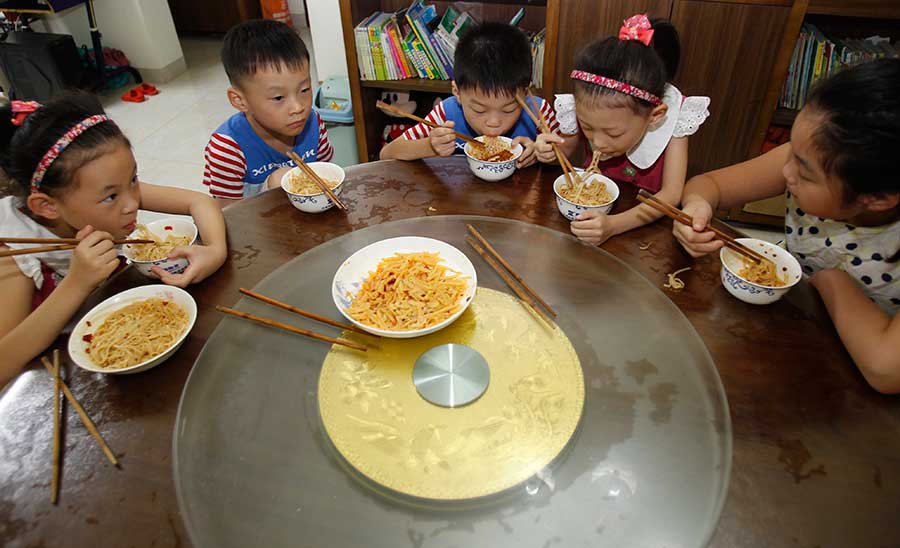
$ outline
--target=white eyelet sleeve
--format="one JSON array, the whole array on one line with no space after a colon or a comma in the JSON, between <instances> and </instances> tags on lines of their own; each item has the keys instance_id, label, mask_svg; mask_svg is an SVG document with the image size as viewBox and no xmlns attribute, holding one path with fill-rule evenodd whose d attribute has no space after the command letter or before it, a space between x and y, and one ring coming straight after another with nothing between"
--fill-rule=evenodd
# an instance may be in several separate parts
<instances>
[{"instance_id":1,"label":"white eyelet sleeve","mask_svg":"<svg viewBox=\"0 0 900 548\"><path fill-rule=\"evenodd\" d=\"M673 133L672 137L684 137L693 135L710 115L708 108L710 103L710 98L701 96L691 96L685 98L680 111Z\"/></svg>"},{"instance_id":2,"label":"white eyelet sleeve","mask_svg":"<svg viewBox=\"0 0 900 548\"><path fill-rule=\"evenodd\" d=\"M554 107L559 125L559 133L563 135L573 135L578 133L579 129L575 109L574 95L570 94L561 94L555 96Z\"/></svg>"}]
</instances>

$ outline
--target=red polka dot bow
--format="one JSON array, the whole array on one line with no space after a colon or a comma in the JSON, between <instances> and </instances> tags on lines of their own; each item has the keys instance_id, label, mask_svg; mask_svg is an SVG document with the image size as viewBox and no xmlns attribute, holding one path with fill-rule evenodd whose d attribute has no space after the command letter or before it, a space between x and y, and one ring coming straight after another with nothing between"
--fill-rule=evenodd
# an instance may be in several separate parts
<instances>
[{"instance_id":1,"label":"red polka dot bow","mask_svg":"<svg viewBox=\"0 0 900 548\"><path fill-rule=\"evenodd\" d=\"M646 14L637 14L625 20L622 27L620 28L618 38L621 40L637 40L641 42L645 45L649 46L654 33L650 22Z\"/></svg>"}]
</instances>

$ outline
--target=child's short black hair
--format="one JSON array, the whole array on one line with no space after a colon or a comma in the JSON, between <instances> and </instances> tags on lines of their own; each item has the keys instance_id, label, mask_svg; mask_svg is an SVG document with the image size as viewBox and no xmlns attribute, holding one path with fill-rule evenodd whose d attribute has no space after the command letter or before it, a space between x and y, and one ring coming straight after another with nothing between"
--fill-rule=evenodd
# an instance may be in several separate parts
<instances>
[{"instance_id":1,"label":"child's short black hair","mask_svg":"<svg viewBox=\"0 0 900 548\"><path fill-rule=\"evenodd\" d=\"M310 57L307 47L296 31L291 27L281 22L270 20L251 20L239 24L231 28L225 37L221 55L222 63L232 85L239 85L242 79L253 75L262 68L269 67L280 70L283 65L293 69L298 70L309 63Z\"/></svg>"},{"instance_id":2,"label":"child's short black hair","mask_svg":"<svg viewBox=\"0 0 900 548\"><path fill-rule=\"evenodd\" d=\"M649 47L637 40L620 40L616 35L593 42L580 52L576 58L575 69L610 78L642 89L662 99L665 92L666 84L674 78L678 68L680 56L680 43L677 31L670 21L662 19L649 19L654 33ZM575 91L592 97L607 96L621 101L621 106L629 106L637 113L646 113L654 106L647 101L600 86L575 79Z\"/></svg>"},{"instance_id":3,"label":"child's short black hair","mask_svg":"<svg viewBox=\"0 0 900 548\"><path fill-rule=\"evenodd\" d=\"M10 122L12 115L11 102L4 96L0 102L0 165L9 177L4 193L16 195L23 199L28 194L32 177L39 163L48 150L70 129L90 116L104 114L102 106L96 96L85 92L68 92L55 98L27 117L20 128ZM130 143L115 123L106 121L89 128L72 141L51 165L40 183L40 191L57 197L74 182L74 174L79 168L109 151L109 147L117 143L130 147Z\"/></svg>"},{"instance_id":4,"label":"child's short black hair","mask_svg":"<svg viewBox=\"0 0 900 548\"><path fill-rule=\"evenodd\" d=\"M496 22L486 22L474 26L460 39L455 52L453 69L455 82L458 88L466 90L476 89L482 92L493 95L504 94L514 95L517 91L528 86L532 78L532 57L530 43L524 32L512 25Z\"/></svg>"}]
</instances>

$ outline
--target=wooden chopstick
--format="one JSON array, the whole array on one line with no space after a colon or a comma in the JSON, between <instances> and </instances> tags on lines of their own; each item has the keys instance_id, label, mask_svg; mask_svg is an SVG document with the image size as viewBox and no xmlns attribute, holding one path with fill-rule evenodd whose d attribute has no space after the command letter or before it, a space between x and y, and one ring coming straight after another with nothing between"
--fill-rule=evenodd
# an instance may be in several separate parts
<instances>
[{"instance_id":1,"label":"wooden chopstick","mask_svg":"<svg viewBox=\"0 0 900 548\"><path fill-rule=\"evenodd\" d=\"M296 327L273 320L237 310L219 305L215 307L220 312L284 330L334 344L342 345L351 348L362 351L368 351L367 347L342 339L334 338L305 329Z\"/></svg>"},{"instance_id":2,"label":"wooden chopstick","mask_svg":"<svg viewBox=\"0 0 900 548\"><path fill-rule=\"evenodd\" d=\"M391 105L389 105L381 101L376 101L376 107L386 112L410 119L428 126L434 129L441 127L443 127L427 120L401 110ZM456 137L464 141L472 144L478 147L485 147L485 144L469 136L459 132L453 131Z\"/></svg>"},{"instance_id":3,"label":"wooden chopstick","mask_svg":"<svg viewBox=\"0 0 900 548\"><path fill-rule=\"evenodd\" d=\"M315 183L329 198L338 208L344 211L347 211L347 207L336 195L325 181L320 178L318 174L303 161L293 150L289 150L287 154L301 170L309 176Z\"/></svg>"},{"instance_id":4,"label":"wooden chopstick","mask_svg":"<svg viewBox=\"0 0 900 548\"><path fill-rule=\"evenodd\" d=\"M56 504L58 500L60 471L60 439L61 435L60 414L60 371L59 350L54 348L53 355L53 373L54 381L53 404L53 433L52 466L51 491L51 503Z\"/></svg>"},{"instance_id":5,"label":"wooden chopstick","mask_svg":"<svg viewBox=\"0 0 900 548\"><path fill-rule=\"evenodd\" d=\"M239 288L240 293L269 304L297 314L332 326L362 334L377 337L379 336L367 332L353 325L339 322L331 319L296 307L244 288Z\"/></svg>"},{"instance_id":6,"label":"wooden chopstick","mask_svg":"<svg viewBox=\"0 0 900 548\"><path fill-rule=\"evenodd\" d=\"M687 214L660 200L641 188L636 199L656 209L662 213L681 223L689 226L693 226L693 219ZM761 263L773 261L745 246L726 233L715 227L710 223L706 229L711 231L726 244L725 245L755 262Z\"/></svg>"},{"instance_id":7,"label":"wooden chopstick","mask_svg":"<svg viewBox=\"0 0 900 548\"><path fill-rule=\"evenodd\" d=\"M566 177L567 183L573 188L579 188L580 178L567 158L555 143L551 143L551 147ZM521 94L517 93L516 100L529 117L542 133L550 133L549 128L544 118L532 110Z\"/></svg>"},{"instance_id":8,"label":"wooden chopstick","mask_svg":"<svg viewBox=\"0 0 900 548\"><path fill-rule=\"evenodd\" d=\"M82 240L75 238L16 238L12 237L8 238L0 237L0 244L7 243L36 244L56 244L60 245L65 244L79 244ZM157 243L153 240L141 239L119 239L112 242L116 245L131 244L146 244Z\"/></svg>"},{"instance_id":9,"label":"wooden chopstick","mask_svg":"<svg viewBox=\"0 0 900 548\"><path fill-rule=\"evenodd\" d=\"M52 245L28 248L0 250L0 258L14 256L48 252L64 251L74 249L78 246L79 240L75 239L31 239L34 240L43 240L61 243L63 245ZM133 244L156 243L151 240L113 240L114 245L129 244ZM9 238L4 240L0 239L0 243L45 243L43 242L18 242L13 238ZM24 241L28 238L20 238ZM63 243L67 241L74 243Z\"/></svg>"},{"instance_id":10,"label":"wooden chopstick","mask_svg":"<svg viewBox=\"0 0 900 548\"><path fill-rule=\"evenodd\" d=\"M19 249L9 249L0 251L0 257L6 257L31 254L36 253L50 252L71 250L76 248L78 244L68 244L64 245L47 246Z\"/></svg>"},{"instance_id":11,"label":"wooden chopstick","mask_svg":"<svg viewBox=\"0 0 900 548\"><path fill-rule=\"evenodd\" d=\"M512 277L489 255L485 251L473 238L467 237L466 240L469 245L494 269L520 299L529 307L545 322L550 326L554 325L552 321L524 290L522 290Z\"/></svg>"},{"instance_id":12,"label":"wooden chopstick","mask_svg":"<svg viewBox=\"0 0 900 548\"><path fill-rule=\"evenodd\" d=\"M61 389L66 398L76 411L86 428L97 442L108 459L114 466L118 466L118 461L112 451L106 443L93 422L68 388L64 381L60 380ZM40 359L48 372L53 373L53 369L50 362L45 356Z\"/></svg>"},{"instance_id":13,"label":"wooden chopstick","mask_svg":"<svg viewBox=\"0 0 900 548\"><path fill-rule=\"evenodd\" d=\"M557 316L555 310L534 291L524 280L507 262L496 250L480 233L473 225L467 223L467 229L483 246L522 286L527 292L549 312L555 317Z\"/></svg>"}]
</instances>

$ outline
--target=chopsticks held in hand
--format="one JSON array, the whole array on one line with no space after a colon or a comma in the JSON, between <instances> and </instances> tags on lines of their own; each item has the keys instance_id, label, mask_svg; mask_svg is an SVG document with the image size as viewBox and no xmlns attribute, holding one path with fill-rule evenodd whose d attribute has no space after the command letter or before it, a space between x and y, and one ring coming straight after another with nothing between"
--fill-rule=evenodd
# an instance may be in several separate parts
<instances>
[{"instance_id":1,"label":"chopsticks held in hand","mask_svg":"<svg viewBox=\"0 0 900 548\"><path fill-rule=\"evenodd\" d=\"M410 119L417 122L424 124L434 129L442 127L427 120L401 110L398 108L380 101L376 101L376 107L385 112ZM464 141L472 144L477 147L482 147L486 146L481 142L457 131L453 131L454 135L458 138Z\"/></svg>"},{"instance_id":2,"label":"chopsticks held in hand","mask_svg":"<svg viewBox=\"0 0 900 548\"><path fill-rule=\"evenodd\" d=\"M551 143L551 147L566 177L567 183L573 188L580 189L583 184L583 181L568 159L555 143ZM538 112L532 110L531 106L526 102L524 97L520 93L516 93L516 99L520 106L542 133L550 133L550 129L542 115Z\"/></svg>"},{"instance_id":3,"label":"chopsticks held in hand","mask_svg":"<svg viewBox=\"0 0 900 548\"><path fill-rule=\"evenodd\" d=\"M346 212L348 210L345 204L341 201L324 180L297 155L293 150L289 150L287 154L302 171L313 180L316 185L320 188L338 208Z\"/></svg>"},{"instance_id":4,"label":"chopsticks held in hand","mask_svg":"<svg viewBox=\"0 0 900 548\"><path fill-rule=\"evenodd\" d=\"M287 331L334 344L342 345L347 347L365 352L369 349L365 346L342 339L327 336L302 328L296 327L280 322L252 314L219 305L215 308L223 313Z\"/></svg>"},{"instance_id":5,"label":"chopsticks held in hand","mask_svg":"<svg viewBox=\"0 0 900 548\"><path fill-rule=\"evenodd\" d=\"M527 305L543 320L549 325L553 325L551 318L539 307L538 302L554 316L558 314L523 280L481 234L471 225L467 225L468 230L473 236L466 238L467 243L495 270L519 298Z\"/></svg>"},{"instance_id":6,"label":"chopsticks held in hand","mask_svg":"<svg viewBox=\"0 0 900 548\"><path fill-rule=\"evenodd\" d=\"M18 249L9 249L0 251L0 257L23 255L37 253L61 251L75 249L81 240L74 238L6 238L0 237L0 244L10 243L33 244L57 244L38 247ZM130 244L149 244L156 243L152 240L140 239L120 239L112 241L115 245Z\"/></svg>"},{"instance_id":7,"label":"chopsticks held in hand","mask_svg":"<svg viewBox=\"0 0 900 548\"><path fill-rule=\"evenodd\" d=\"M660 200L641 188L636 198L641 202L650 206L676 221L684 224L688 226L693 226L693 220L689 215L669 204ZM771 260L745 246L726 233L717 228L710 223L706 229L710 230L730 248L755 262L760 263L771 262Z\"/></svg>"}]
</instances>

